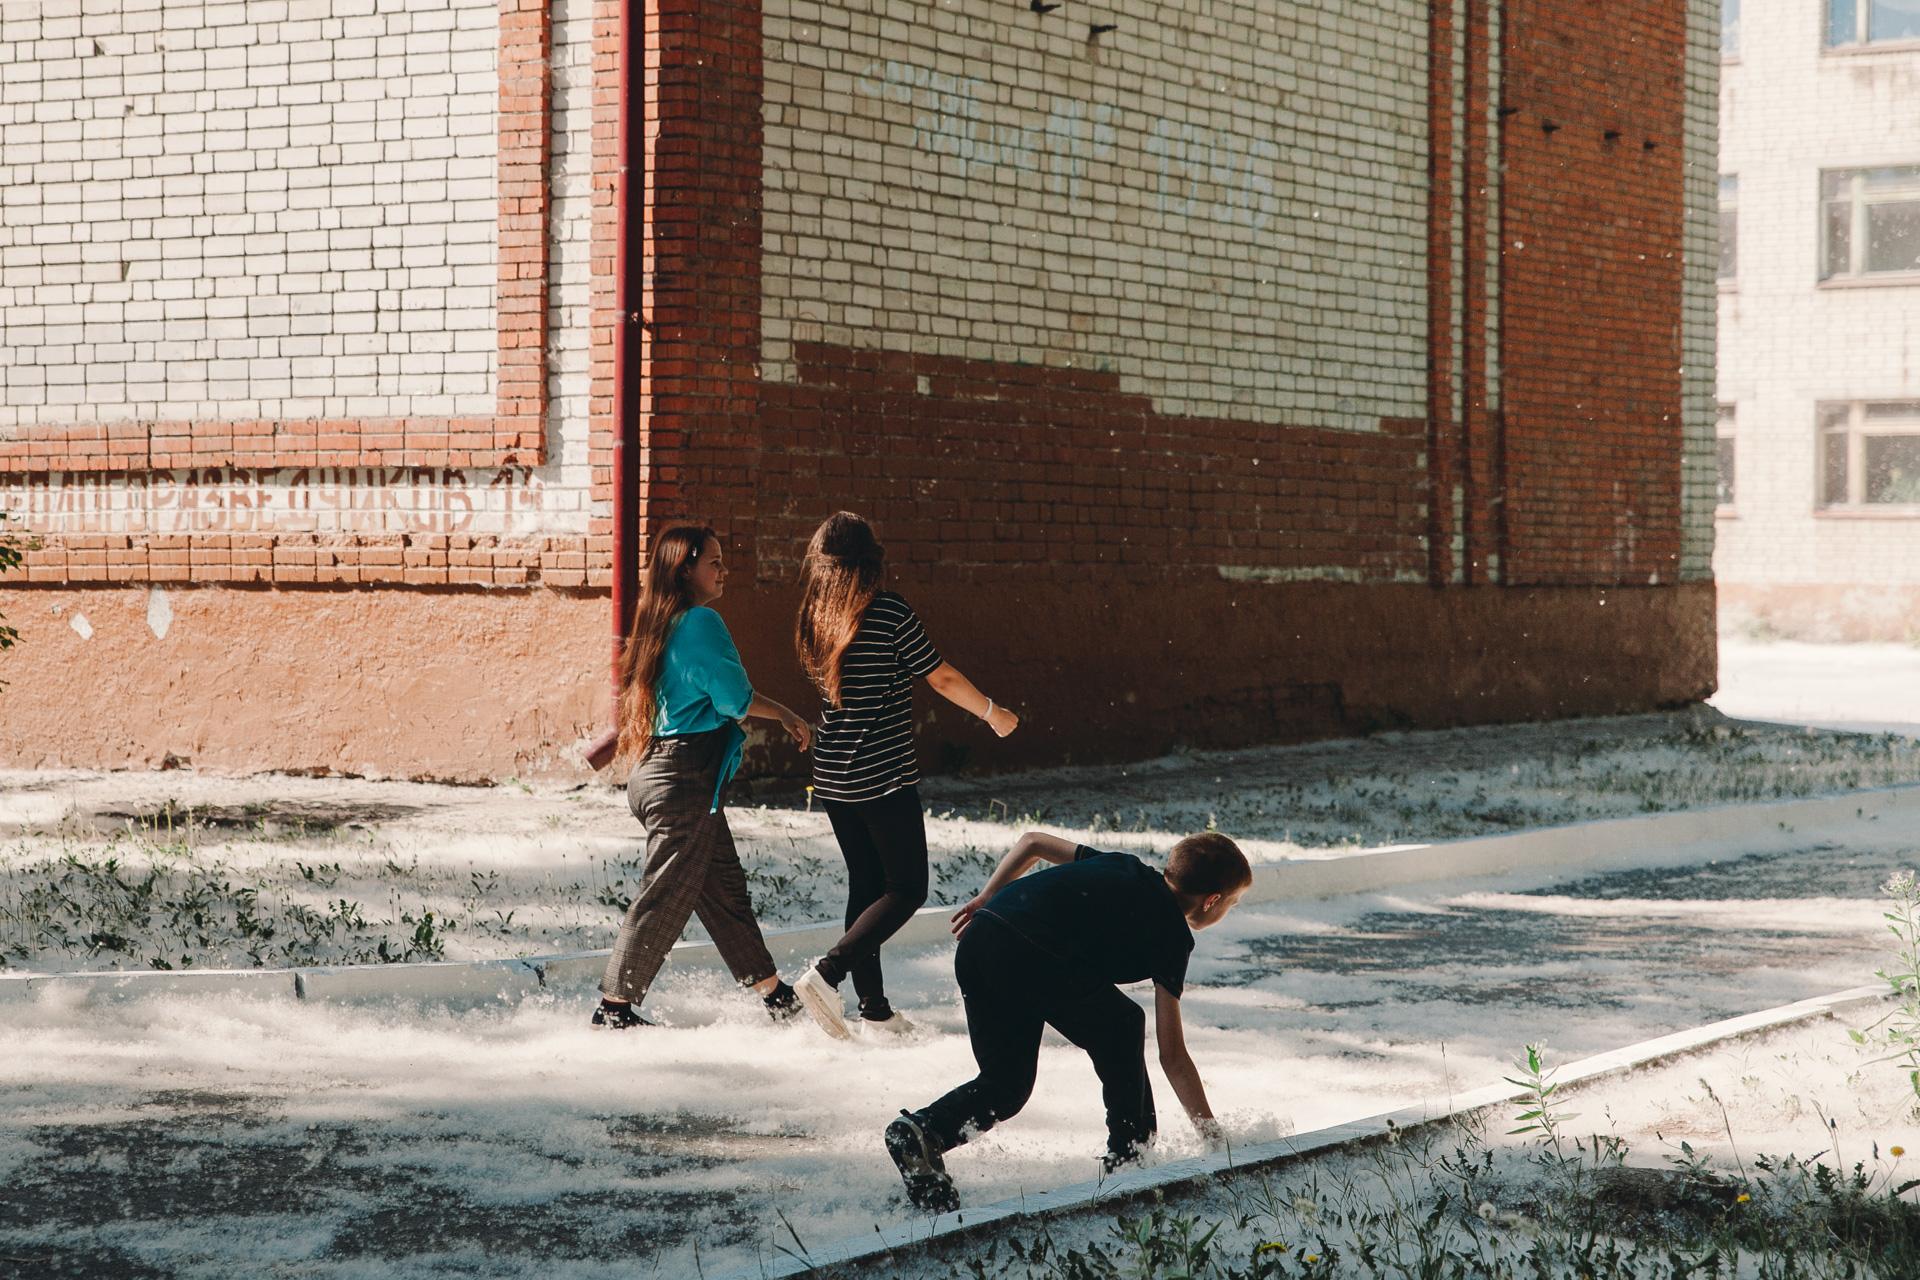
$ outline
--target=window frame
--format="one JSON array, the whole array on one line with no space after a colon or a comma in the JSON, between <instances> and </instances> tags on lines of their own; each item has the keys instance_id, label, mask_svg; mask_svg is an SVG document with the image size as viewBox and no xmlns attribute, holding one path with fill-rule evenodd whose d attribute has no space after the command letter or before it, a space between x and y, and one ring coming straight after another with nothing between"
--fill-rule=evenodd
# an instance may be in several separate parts
<instances>
[{"instance_id":1,"label":"window frame","mask_svg":"<svg viewBox=\"0 0 1920 1280\"><path fill-rule=\"evenodd\" d=\"M1868 210L1875 203L1920 204L1920 161L1882 164L1869 163L1819 169L1817 176L1817 286L1824 288L1891 286L1920 284L1920 265L1900 270L1878 271L1861 270L1870 241L1867 224ZM1836 201L1827 194L1828 178L1839 175L1849 176L1848 213L1848 268L1843 272L1829 273L1830 235L1829 205ZM1886 169L1907 171L1912 175L1913 189L1896 198L1884 195L1876 199L1867 196L1861 185L1867 172Z\"/></svg>"},{"instance_id":2,"label":"window frame","mask_svg":"<svg viewBox=\"0 0 1920 1280\"><path fill-rule=\"evenodd\" d=\"M1869 517L1920 518L1920 500L1909 502L1875 502L1867 500L1866 440L1869 435L1920 436L1920 400L1895 399L1875 400L1823 400L1815 403L1813 511L1816 515L1849 518ZM1826 445L1829 437L1843 432L1846 438L1847 485L1845 501L1834 503L1827 502ZM1875 420L1873 431L1866 430L1868 409L1906 405L1912 412L1905 417ZM1845 410L1844 423L1838 430L1824 421L1830 413Z\"/></svg>"},{"instance_id":3,"label":"window frame","mask_svg":"<svg viewBox=\"0 0 1920 1280\"><path fill-rule=\"evenodd\" d=\"M1856 0L1854 39L1838 44L1832 42L1832 0L1825 0L1821 7L1821 46L1824 54L1847 56L1884 52L1898 52L1920 50L1920 35L1873 41L1870 36L1874 0Z\"/></svg>"}]
</instances>

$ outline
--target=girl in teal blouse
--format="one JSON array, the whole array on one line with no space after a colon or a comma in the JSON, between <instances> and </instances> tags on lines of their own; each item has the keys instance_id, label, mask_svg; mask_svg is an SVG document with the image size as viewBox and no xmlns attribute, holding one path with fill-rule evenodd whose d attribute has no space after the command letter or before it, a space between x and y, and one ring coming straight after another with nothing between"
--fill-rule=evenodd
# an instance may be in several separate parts
<instances>
[{"instance_id":1,"label":"girl in teal blouse","mask_svg":"<svg viewBox=\"0 0 1920 1280\"><path fill-rule=\"evenodd\" d=\"M655 738L669 738L721 730L728 742L709 810L717 813L724 787L738 771L746 736L738 721L752 713L755 695L737 650L720 615L703 604L682 611L672 623L655 685ZM784 710L768 702L768 709Z\"/></svg>"},{"instance_id":2,"label":"girl in teal blouse","mask_svg":"<svg viewBox=\"0 0 1920 1280\"><path fill-rule=\"evenodd\" d=\"M738 768L745 737L739 721L749 715L778 720L804 751L811 743L811 727L789 709L754 692L723 619L709 606L722 595L727 572L719 540L711 528L686 526L669 529L655 540L622 662L623 682L619 720L621 758L637 761L628 782L629 805L647 832L647 858L640 889L628 909L601 984L602 1000L591 1021L596 1028L621 1029L651 1025L636 1009L690 916L696 913L737 980L761 994L770 1014L780 1019L798 1011L792 989L779 979L752 911L745 878L722 807L725 788Z\"/></svg>"}]
</instances>

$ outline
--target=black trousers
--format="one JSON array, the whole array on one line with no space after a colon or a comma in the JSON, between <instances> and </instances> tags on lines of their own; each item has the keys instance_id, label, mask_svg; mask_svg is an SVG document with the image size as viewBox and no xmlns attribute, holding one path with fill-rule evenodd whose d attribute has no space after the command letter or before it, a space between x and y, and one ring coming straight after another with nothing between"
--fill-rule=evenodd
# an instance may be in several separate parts
<instances>
[{"instance_id":1,"label":"black trousers","mask_svg":"<svg viewBox=\"0 0 1920 1280\"><path fill-rule=\"evenodd\" d=\"M848 901L845 917L846 932L817 964L823 976L836 985L850 975L863 1008L884 1008L884 981L878 951L926 901L928 890L928 854L923 812L917 788L911 785L874 800L857 802L823 801L848 871Z\"/></svg>"},{"instance_id":2,"label":"black trousers","mask_svg":"<svg viewBox=\"0 0 1920 1280\"><path fill-rule=\"evenodd\" d=\"M1157 1130L1154 1105L1144 1057L1145 1013L1139 1005L1113 985L1062 978L1059 962L990 915L978 913L959 941L955 963L979 1076L928 1105L921 1114L930 1136L946 1150L1020 1112L1033 1092L1043 1028L1049 1025L1090 1056L1101 1087L1106 1112L1109 1153L1129 1157Z\"/></svg>"}]
</instances>

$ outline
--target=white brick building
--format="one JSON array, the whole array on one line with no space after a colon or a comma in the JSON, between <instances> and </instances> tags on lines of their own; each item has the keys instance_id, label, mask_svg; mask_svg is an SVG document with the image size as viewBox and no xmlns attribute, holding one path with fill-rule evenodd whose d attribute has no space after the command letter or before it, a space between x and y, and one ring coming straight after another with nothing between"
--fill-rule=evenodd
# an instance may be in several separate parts
<instances>
[{"instance_id":1,"label":"white brick building","mask_svg":"<svg viewBox=\"0 0 1920 1280\"><path fill-rule=\"evenodd\" d=\"M48 465L0 474L0 509L39 535L467 536L584 539L593 509L587 458L592 10L583 4L546 17L537 43L505 25L501 0L5 0L0 15L0 442L99 428L142 435L127 462L71 466L71 444ZM542 279L516 318L501 307L505 135L523 124L502 108L511 57L550 68L550 98L524 115L544 164ZM503 350L522 360L518 377L502 376ZM330 445L287 439L300 424Z\"/></svg>"},{"instance_id":2,"label":"white brick building","mask_svg":"<svg viewBox=\"0 0 1920 1280\"><path fill-rule=\"evenodd\" d=\"M1724 626L1822 638L1920 639L1920 4L1913 0L1799 0L1755 5L1726 0L1720 169L1723 195L1719 371L1722 490L1715 564Z\"/></svg>"}]
</instances>

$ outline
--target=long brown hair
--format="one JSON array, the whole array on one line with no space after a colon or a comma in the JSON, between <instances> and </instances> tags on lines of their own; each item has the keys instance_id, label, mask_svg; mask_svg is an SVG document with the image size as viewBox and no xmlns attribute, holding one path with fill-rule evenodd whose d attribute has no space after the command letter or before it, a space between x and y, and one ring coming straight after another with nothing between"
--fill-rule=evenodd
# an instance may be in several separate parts
<instances>
[{"instance_id":1,"label":"long brown hair","mask_svg":"<svg viewBox=\"0 0 1920 1280\"><path fill-rule=\"evenodd\" d=\"M796 648L803 668L831 706L840 706L842 661L866 610L884 580L884 549L868 523L859 516L843 510L827 518L810 538L803 567L803 595L796 622Z\"/></svg>"},{"instance_id":2,"label":"long brown hair","mask_svg":"<svg viewBox=\"0 0 1920 1280\"><path fill-rule=\"evenodd\" d=\"M689 583L691 572L709 541L718 537L711 527L687 525L669 528L654 539L631 627L622 652L619 724L619 758L632 762L645 754L653 739L657 706L655 687L660 675L667 640L674 621L695 603Z\"/></svg>"}]
</instances>

